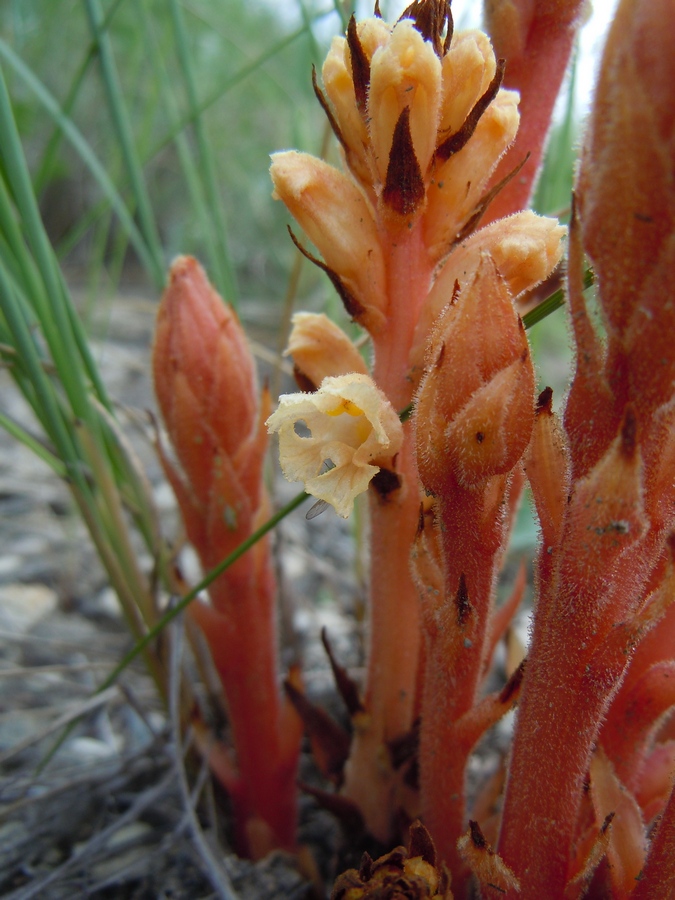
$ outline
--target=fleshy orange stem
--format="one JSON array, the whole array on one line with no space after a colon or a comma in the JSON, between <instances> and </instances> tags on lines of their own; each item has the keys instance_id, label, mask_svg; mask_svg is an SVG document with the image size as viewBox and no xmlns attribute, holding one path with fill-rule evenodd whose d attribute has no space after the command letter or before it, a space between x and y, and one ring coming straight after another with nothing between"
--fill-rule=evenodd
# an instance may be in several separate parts
<instances>
[{"instance_id":1,"label":"fleshy orange stem","mask_svg":"<svg viewBox=\"0 0 675 900\"><path fill-rule=\"evenodd\" d=\"M417 527L420 499L410 424L404 428L404 442L396 460L401 487L384 495L371 488L371 590L370 639L365 697L365 717L357 722L352 749L346 771L345 794L359 803L370 831L383 841L391 838L395 812L401 800L397 795L397 781L388 758L387 742L406 734L413 726L420 638L418 592L411 575L409 557ZM428 293L432 269L421 238L421 229L402 230L385 240L389 314L384 328L373 337L375 352L374 378L397 410L403 410L412 400L412 386L406 378L408 358L420 305Z\"/></svg>"},{"instance_id":2,"label":"fleshy orange stem","mask_svg":"<svg viewBox=\"0 0 675 900\"><path fill-rule=\"evenodd\" d=\"M425 821L434 837L440 856L453 872L453 887L459 886L459 875L464 869L456 844L466 827L465 771L468 757L480 733L467 740L461 720L476 705L484 665L496 570L495 559L502 543L504 526L499 510L506 479L501 478L493 511L485 510L475 497L444 496L439 502L438 516L441 524L441 538L446 566L445 602L426 625L426 662L420 733L421 804ZM471 560L481 561L477 567L471 567ZM457 494L467 493L458 488Z\"/></svg>"}]
</instances>

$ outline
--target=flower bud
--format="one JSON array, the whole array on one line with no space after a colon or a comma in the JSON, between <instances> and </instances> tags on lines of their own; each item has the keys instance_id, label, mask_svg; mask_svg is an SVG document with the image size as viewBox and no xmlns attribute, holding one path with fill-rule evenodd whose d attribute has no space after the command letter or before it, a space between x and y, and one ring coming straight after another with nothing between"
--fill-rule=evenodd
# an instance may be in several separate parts
<instances>
[{"instance_id":1,"label":"flower bud","mask_svg":"<svg viewBox=\"0 0 675 900\"><path fill-rule=\"evenodd\" d=\"M270 173L275 187L275 197L282 200L323 256L329 276L340 292L348 313L365 327L376 330L384 320L386 291L384 266L377 228L370 206L363 194L350 178L324 162L304 153L290 151L273 154Z\"/></svg>"},{"instance_id":2,"label":"flower bud","mask_svg":"<svg viewBox=\"0 0 675 900\"><path fill-rule=\"evenodd\" d=\"M519 126L518 96L515 92L501 90L482 115L468 144L438 167L428 191L428 201L424 223L425 242L433 259L440 259L448 251L476 209L485 191L488 180L499 159L514 139Z\"/></svg>"},{"instance_id":3,"label":"flower bud","mask_svg":"<svg viewBox=\"0 0 675 900\"><path fill-rule=\"evenodd\" d=\"M278 408L267 420L268 432L279 434L281 469L289 481L304 481L306 492L333 505L340 516L348 517L352 510L355 497L366 490L370 482L380 469L379 462L391 461L402 445L403 431L398 415L384 395L367 375L358 373L326 378L315 393L281 395Z\"/></svg>"},{"instance_id":4,"label":"flower bud","mask_svg":"<svg viewBox=\"0 0 675 900\"><path fill-rule=\"evenodd\" d=\"M486 90L495 74L496 66L494 54L488 36L482 32L475 30L455 34L449 51L442 60L442 98L439 128L440 139L458 131L476 102Z\"/></svg>"},{"instance_id":5,"label":"flower bud","mask_svg":"<svg viewBox=\"0 0 675 900\"><path fill-rule=\"evenodd\" d=\"M514 299L523 292L531 289L550 275L562 257L565 229L555 219L536 215L530 211L524 211L493 223L474 234L454 249L438 275L420 313L410 357L410 363L413 374L421 372L425 345L434 323L453 296L457 284L461 290L474 279L484 253L489 254L500 276L505 281L508 291Z\"/></svg>"},{"instance_id":6,"label":"flower bud","mask_svg":"<svg viewBox=\"0 0 675 900\"><path fill-rule=\"evenodd\" d=\"M189 483L194 500L205 507L211 504L213 480L218 477L220 461L227 460L226 466L247 467L254 445L258 444L259 404L255 366L244 332L232 308L224 302L210 284L202 268L193 257L177 257L171 268L169 282L158 312L153 351L153 366L155 389L162 416L179 462ZM250 490L249 501L255 509L260 488L255 479L245 487ZM266 441L263 433L260 454L264 452Z\"/></svg>"},{"instance_id":7,"label":"flower bud","mask_svg":"<svg viewBox=\"0 0 675 900\"><path fill-rule=\"evenodd\" d=\"M366 365L354 344L338 325L323 314L300 312L293 315L292 328L285 355L292 355L296 380L304 390L316 390L326 377L344 375L350 373L369 374Z\"/></svg>"},{"instance_id":8,"label":"flower bud","mask_svg":"<svg viewBox=\"0 0 675 900\"><path fill-rule=\"evenodd\" d=\"M416 414L418 466L424 486L436 493L442 493L450 477L468 488L492 476L510 471L521 457L529 442L533 424L534 373L522 322L514 309L507 287L489 256L485 255L473 280L444 311L429 342L427 370L419 389Z\"/></svg>"},{"instance_id":9,"label":"flower bud","mask_svg":"<svg viewBox=\"0 0 675 900\"><path fill-rule=\"evenodd\" d=\"M351 54L347 40L341 37L335 37L323 66L322 78L326 93L332 105L332 111L339 130L339 134L349 168L365 188L372 187L373 174L368 149L369 142L367 119L357 104L353 73ZM356 35L366 59L370 61L377 48L387 43L391 34L391 27L378 18L371 18L357 24Z\"/></svg>"},{"instance_id":10,"label":"flower bud","mask_svg":"<svg viewBox=\"0 0 675 900\"><path fill-rule=\"evenodd\" d=\"M402 112L407 107L409 111L409 126L415 156L422 174L426 173L436 147L441 85L441 64L431 43L426 41L410 19L402 19L394 27L389 42L377 50L372 58L368 99L369 130L374 160L382 183L387 181L394 132Z\"/></svg>"}]
</instances>

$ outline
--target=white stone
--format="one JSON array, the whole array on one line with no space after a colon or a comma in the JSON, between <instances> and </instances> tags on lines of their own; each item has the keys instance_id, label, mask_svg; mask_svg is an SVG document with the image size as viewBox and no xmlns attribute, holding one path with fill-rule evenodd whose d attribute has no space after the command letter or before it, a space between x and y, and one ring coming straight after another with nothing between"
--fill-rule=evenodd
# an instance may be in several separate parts
<instances>
[{"instance_id":1,"label":"white stone","mask_svg":"<svg viewBox=\"0 0 675 900\"><path fill-rule=\"evenodd\" d=\"M56 610L58 606L58 598L55 591L43 584L31 584L10 583L0 586L0 629L18 634L23 634L27 632L39 621Z\"/></svg>"}]
</instances>

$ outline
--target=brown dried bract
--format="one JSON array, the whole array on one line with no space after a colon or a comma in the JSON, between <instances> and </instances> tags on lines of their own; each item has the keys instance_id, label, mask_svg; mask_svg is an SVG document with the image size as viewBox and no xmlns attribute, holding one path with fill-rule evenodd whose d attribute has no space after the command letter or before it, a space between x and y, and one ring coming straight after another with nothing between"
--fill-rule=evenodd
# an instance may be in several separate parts
<instances>
[{"instance_id":1,"label":"brown dried bract","mask_svg":"<svg viewBox=\"0 0 675 900\"><path fill-rule=\"evenodd\" d=\"M436 866L436 851L430 834L421 822L417 821L410 826L410 848L398 847L373 862L366 853L358 870L351 869L338 876L331 895L331 900L427 900L451 900L452 896L448 874L445 869L439 870Z\"/></svg>"}]
</instances>

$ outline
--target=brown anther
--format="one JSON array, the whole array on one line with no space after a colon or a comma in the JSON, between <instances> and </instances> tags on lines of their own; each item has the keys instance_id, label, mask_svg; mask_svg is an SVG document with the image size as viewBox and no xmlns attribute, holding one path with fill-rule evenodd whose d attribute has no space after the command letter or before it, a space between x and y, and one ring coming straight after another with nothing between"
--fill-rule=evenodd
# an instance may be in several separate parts
<instances>
[{"instance_id":1,"label":"brown anther","mask_svg":"<svg viewBox=\"0 0 675 900\"><path fill-rule=\"evenodd\" d=\"M452 39L453 27L453 22L449 0L415 0L401 15L399 21L403 19L413 19L416 30L420 32L425 40L431 41L436 54L441 60L449 48ZM442 35L447 23L446 39L442 41Z\"/></svg>"},{"instance_id":2,"label":"brown anther","mask_svg":"<svg viewBox=\"0 0 675 900\"><path fill-rule=\"evenodd\" d=\"M471 609L471 604L469 598L465 575L463 572L460 576L458 590L455 599L455 604L457 612L457 622L461 627L465 624L469 616Z\"/></svg>"},{"instance_id":3,"label":"brown anther","mask_svg":"<svg viewBox=\"0 0 675 900\"><path fill-rule=\"evenodd\" d=\"M484 93L477 101L458 130L445 139L437 148L435 155L437 159L443 162L462 149L471 138L483 114L495 98L501 86L504 76L506 62L501 58L497 63L495 75Z\"/></svg>"},{"instance_id":4,"label":"brown anther","mask_svg":"<svg viewBox=\"0 0 675 900\"><path fill-rule=\"evenodd\" d=\"M552 413L552 397L553 393L552 388L547 386L540 394L537 400L535 413L539 414L543 412Z\"/></svg>"},{"instance_id":5,"label":"brown anther","mask_svg":"<svg viewBox=\"0 0 675 900\"><path fill-rule=\"evenodd\" d=\"M318 385L315 385L313 381L302 372L297 365L294 365L293 370L293 375L297 385L302 392L309 393L313 393L318 389Z\"/></svg>"},{"instance_id":6,"label":"brown anther","mask_svg":"<svg viewBox=\"0 0 675 900\"><path fill-rule=\"evenodd\" d=\"M471 839L475 847L479 849L483 849L491 852L488 844L477 821L470 820L469 823Z\"/></svg>"},{"instance_id":7,"label":"brown anther","mask_svg":"<svg viewBox=\"0 0 675 900\"><path fill-rule=\"evenodd\" d=\"M371 483L381 500L385 500L389 499L389 495L395 491L399 490L402 484L402 478L395 472L385 468L380 468L380 470L373 478Z\"/></svg>"},{"instance_id":8,"label":"brown anther","mask_svg":"<svg viewBox=\"0 0 675 900\"><path fill-rule=\"evenodd\" d=\"M386 181L382 195L383 202L392 210L402 216L413 214L425 200L425 186L423 176L415 152L410 129L410 110L406 106L402 111L395 126L387 171Z\"/></svg>"},{"instance_id":9,"label":"brown anther","mask_svg":"<svg viewBox=\"0 0 675 900\"><path fill-rule=\"evenodd\" d=\"M357 107L363 118L367 117L367 100L370 83L370 63L359 39L355 17L353 14L349 21L347 32L347 42L350 52L352 76Z\"/></svg>"}]
</instances>

